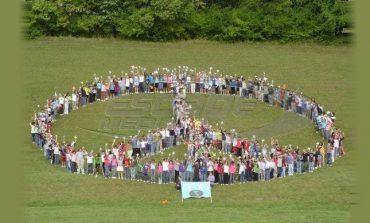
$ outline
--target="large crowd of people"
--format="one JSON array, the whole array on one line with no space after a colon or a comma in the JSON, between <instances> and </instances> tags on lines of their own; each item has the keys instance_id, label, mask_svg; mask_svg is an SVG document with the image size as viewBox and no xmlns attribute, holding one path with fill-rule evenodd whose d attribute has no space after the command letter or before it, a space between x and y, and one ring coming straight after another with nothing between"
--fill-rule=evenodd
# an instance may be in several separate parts
<instances>
[{"instance_id":1,"label":"large crowd of people","mask_svg":"<svg viewBox=\"0 0 370 223\"><path fill-rule=\"evenodd\" d=\"M213 184L228 184L264 181L311 172L326 165L330 166L339 157L345 154L343 145L344 133L335 126L335 112L325 111L322 105L300 93L288 90L285 85L276 86L264 76L251 78L223 75L218 70L200 71L183 66L170 70L166 68L156 69L151 73L147 73L145 68L132 66L129 74L114 75L110 72L106 79L95 74L91 82L81 82L81 86L64 95L55 93L42 108L38 106L39 111L35 113L30 124L31 128L32 142L42 150L46 159L53 165L60 165L70 173L94 175L107 178L133 180L165 184L183 181L209 181ZM170 93L174 95L172 105L173 119L162 129L149 130L144 134L140 131L126 140L120 141L114 140L110 148L89 151L82 146L77 145L77 136L70 142L59 138L51 132L54 121L60 115L64 115L96 101L107 100L123 95L139 93ZM191 105L186 102L187 93L237 95L262 101L271 106L277 106L311 120L322 135L322 142L318 142L311 148L302 148L298 146L282 146L277 139L271 138L269 143L254 136L250 139L241 137L234 129L227 131L220 125L214 127L191 115ZM187 148L183 158L179 159L175 152L165 151L178 144L185 144ZM151 156L158 153L161 158L156 161Z\"/></svg>"}]
</instances>

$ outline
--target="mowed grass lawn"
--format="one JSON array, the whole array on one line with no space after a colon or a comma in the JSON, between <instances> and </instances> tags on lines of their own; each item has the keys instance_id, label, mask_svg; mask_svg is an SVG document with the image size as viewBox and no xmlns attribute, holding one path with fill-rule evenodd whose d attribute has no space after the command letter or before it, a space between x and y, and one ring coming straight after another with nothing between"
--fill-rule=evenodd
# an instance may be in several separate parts
<instances>
[{"instance_id":1,"label":"mowed grass lawn","mask_svg":"<svg viewBox=\"0 0 370 223\"><path fill-rule=\"evenodd\" d=\"M351 57L352 50L350 46L324 46L313 44L237 43L231 44L202 41L193 41L162 43L124 41L104 39L47 38L24 42L23 65L24 130L22 134L22 151L24 155L24 209L26 222L188 222L349 222L351 207L355 203L356 183L354 176L355 156L358 148L354 147L354 131L352 126L353 100L352 68ZM150 70L157 67L170 67L186 65L191 67L219 69L226 74L242 74L247 77L264 72L278 84L286 83L289 89L296 89L316 99L328 109L336 112L339 127L345 131L347 155L336 162L333 167L323 168L312 174L305 174L265 183L216 187L212 191L214 203L204 199L192 199L181 202L180 193L176 191L172 185L153 185L136 182L126 182L67 174L65 170L48 164L40 151L31 144L28 124L37 104L43 104L45 99L56 92L66 92L83 81L91 79L93 72L106 76L108 70L118 73L128 70L132 64L144 66ZM67 128L71 127L73 134L78 134L82 141L88 135L93 141L97 134L88 134L82 128L90 128L86 119L94 117L93 111L106 111L106 105L95 104L80 111L58 120L56 130L62 134L68 134ZM280 136L283 142L306 145L318 139L311 126L307 126L304 119L296 130ZM263 126L273 125L285 119L280 111L268 111L266 106L266 114L257 117L265 117L260 124L255 123L255 131L259 135L264 135ZM86 144L93 149L98 148L104 141L113 139L109 136ZM166 199L170 202L166 205L160 204L161 199ZM97 112L96 118L100 119L104 116L102 112ZM292 126L281 126L282 132ZM212 116L225 115L223 111ZM165 112L160 120L165 120L166 116ZM194 96L195 101L200 100L198 96ZM245 128L246 134L251 129Z\"/></svg>"}]
</instances>

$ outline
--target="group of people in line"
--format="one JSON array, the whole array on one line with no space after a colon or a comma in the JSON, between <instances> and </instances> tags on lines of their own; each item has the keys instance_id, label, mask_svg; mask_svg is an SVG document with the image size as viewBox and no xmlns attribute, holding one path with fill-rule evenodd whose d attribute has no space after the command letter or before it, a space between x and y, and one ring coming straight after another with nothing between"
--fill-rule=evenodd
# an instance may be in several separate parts
<instances>
[{"instance_id":1,"label":"group of people in line","mask_svg":"<svg viewBox=\"0 0 370 223\"><path fill-rule=\"evenodd\" d=\"M213 184L228 184L264 181L303 173L312 172L316 169L327 165L331 166L337 158L345 154L343 143L344 133L339 129L335 127L335 113L326 110L313 99L304 97L303 94L287 90L284 85L275 87L265 76L246 79L242 76L224 76L217 71L199 71L183 66L176 69L158 68L151 73L147 73L145 68L132 66L130 75L124 74L118 78L110 72L106 80L95 75L93 81L82 82L79 88L72 87L72 94L56 94L48 99L43 109L34 114L33 120L30 124L32 140L44 153L45 157L54 165L60 165L71 173L101 176L107 178L133 180L165 184L183 181L209 181ZM53 123L59 115L65 115L72 111L96 101L112 99L123 94L146 93L156 93L159 92L170 92L174 94L172 105L173 118L166 127L149 130L147 134L137 134L117 143L115 138L110 148L100 149L96 152L87 150L82 146L77 146L76 141L77 137L71 142L62 141L51 132ZM270 105L274 105L312 120L318 131L322 132L323 140L311 148L304 148L280 145L277 139L272 138L270 143L266 143L254 136L250 139L240 137L234 130L226 131L220 127L213 127L204 121L191 116L191 106L186 101L186 93L228 94L257 99ZM181 159L173 152L165 151L178 144L186 144L186 151ZM160 160L151 159L153 154L160 154Z\"/></svg>"}]
</instances>

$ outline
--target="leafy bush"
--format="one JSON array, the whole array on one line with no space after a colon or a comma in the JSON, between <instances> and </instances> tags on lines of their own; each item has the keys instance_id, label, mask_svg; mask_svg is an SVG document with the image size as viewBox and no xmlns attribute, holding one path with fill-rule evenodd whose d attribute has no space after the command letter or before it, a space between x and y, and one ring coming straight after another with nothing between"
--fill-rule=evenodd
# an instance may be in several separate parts
<instances>
[{"instance_id":1,"label":"leafy bush","mask_svg":"<svg viewBox=\"0 0 370 223\"><path fill-rule=\"evenodd\" d=\"M233 41L240 41L249 40L253 41L272 40L288 41L306 39L330 40L342 35L344 28L351 26L351 12L349 2L342 0L25 0L24 5L25 37L32 38L43 35L50 36L68 35L92 37L97 36L111 36L130 39L162 41L174 39L180 39L203 38L212 40Z\"/></svg>"}]
</instances>

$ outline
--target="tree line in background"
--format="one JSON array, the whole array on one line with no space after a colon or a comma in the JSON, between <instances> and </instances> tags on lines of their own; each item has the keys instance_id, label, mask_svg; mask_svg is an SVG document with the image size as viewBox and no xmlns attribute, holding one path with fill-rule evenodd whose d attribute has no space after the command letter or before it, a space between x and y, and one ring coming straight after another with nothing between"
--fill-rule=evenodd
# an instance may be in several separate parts
<instances>
[{"instance_id":1,"label":"tree line in background","mask_svg":"<svg viewBox=\"0 0 370 223\"><path fill-rule=\"evenodd\" d=\"M25 37L34 38L38 36L68 36L91 37L112 37L143 40L162 41L180 39L191 39L195 38L226 41L252 41L275 40L287 41L304 39L331 40L343 35L343 29L351 26L351 2L343 0L24 0Z\"/></svg>"}]
</instances>

